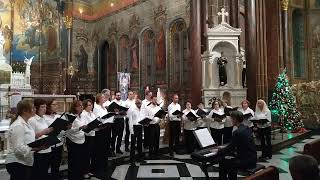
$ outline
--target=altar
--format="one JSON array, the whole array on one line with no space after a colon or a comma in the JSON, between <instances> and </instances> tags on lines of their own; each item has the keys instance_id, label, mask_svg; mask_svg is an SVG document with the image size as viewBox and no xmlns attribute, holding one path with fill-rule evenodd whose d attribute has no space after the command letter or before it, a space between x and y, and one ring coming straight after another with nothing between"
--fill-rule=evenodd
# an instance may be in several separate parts
<instances>
[{"instance_id":1,"label":"altar","mask_svg":"<svg viewBox=\"0 0 320 180\"><path fill-rule=\"evenodd\" d=\"M246 98L247 94L247 89L242 86L242 76L243 61L241 53L240 55L239 38L241 33L241 29L235 28L231 26L226 22L225 17L229 15L227 11L226 13L224 8L222 8L218 15L222 16L222 20L220 24L212 28L208 28L206 36L208 41L208 51L205 51L202 55L202 83L203 99L205 106L211 108L209 104L210 99L214 98L219 98L228 102L233 106L240 106L241 101Z\"/></svg>"}]
</instances>

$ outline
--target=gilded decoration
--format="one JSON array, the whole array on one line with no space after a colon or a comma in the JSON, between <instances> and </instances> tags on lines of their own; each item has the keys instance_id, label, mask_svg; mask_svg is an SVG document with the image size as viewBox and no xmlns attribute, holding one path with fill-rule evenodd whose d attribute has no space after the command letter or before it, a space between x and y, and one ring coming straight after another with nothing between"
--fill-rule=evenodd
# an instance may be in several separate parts
<instances>
[{"instance_id":1,"label":"gilded decoration","mask_svg":"<svg viewBox=\"0 0 320 180\"><path fill-rule=\"evenodd\" d=\"M282 0L281 3L282 10L287 11L289 6L289 0Z\"/></svg>"},{"instance_id":2,"label":"gilded decoration","mask_svg":"<svg viewBox=\"0 0 320 180\"><path fill-rule=\"evenodd\" d=\"M67 29L71 29L72 27L73 21L73 17L71 16L65 16L64 21L65 25Z\"/></svg>"}]
</instances>

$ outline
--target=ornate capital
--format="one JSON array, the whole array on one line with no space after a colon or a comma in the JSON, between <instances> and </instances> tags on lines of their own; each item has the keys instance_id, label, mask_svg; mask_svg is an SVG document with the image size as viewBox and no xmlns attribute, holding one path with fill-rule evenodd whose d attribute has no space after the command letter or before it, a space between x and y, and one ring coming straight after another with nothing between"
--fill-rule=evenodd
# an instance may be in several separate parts
<instances>
[{"instance_id":1,"label":"ornate capital","mask_svg":"<svg viewBox=\"0 0 320 180\"><path fill-rule=\"evenodd\" d=\"M282 10L287 11L289 6L289 0L281 0L281 4Z\"/></svg>"},{"instance_id":2,"label":"ornate capital","mask_svg":"<svg viewBox=\"0 0 320 180\"><path fill-rule=\"evenodd\" d=\"M73 17L71 16L65 16L64 18L64 22L67 29L71 29L72 27L73 21Z\"/></svg>"}]
</instances>

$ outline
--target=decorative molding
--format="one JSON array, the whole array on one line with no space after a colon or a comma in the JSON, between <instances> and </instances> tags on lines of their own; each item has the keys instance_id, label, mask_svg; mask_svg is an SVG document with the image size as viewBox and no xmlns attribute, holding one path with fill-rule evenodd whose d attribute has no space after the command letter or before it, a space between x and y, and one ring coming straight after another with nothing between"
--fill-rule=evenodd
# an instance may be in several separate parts
<instances>
[{"instance_id":1,"label":"decorative molding","mask_svg":"<svg viewBox=\"0 0 320 180\"><path fill-rule=\"evenodd\" d=\"M282 0L281 3L282 10L287 11L289 7L289 0Z\"/></svg>"}]
</instances>

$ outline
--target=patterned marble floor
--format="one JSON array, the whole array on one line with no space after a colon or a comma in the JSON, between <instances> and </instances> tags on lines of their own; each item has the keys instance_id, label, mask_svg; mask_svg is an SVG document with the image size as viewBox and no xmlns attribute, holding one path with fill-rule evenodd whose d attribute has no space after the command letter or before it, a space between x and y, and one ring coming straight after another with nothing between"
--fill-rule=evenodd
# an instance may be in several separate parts
<instances>
[{"instance_id":1,"label":"patterned marble floor","mask_svg":"<svg viewBox=\"0 0 320 180\"><path fill-rule=\"evenodd\" d=\"M160 157L161 160L148 160L143 163L136 163L136 166L131 166L128 164L124 164L116 167L112 175L113 178L121 180L131 180L135 179L142 180L154 179L191 180L200 180L205 179L205 176L201 169L191 160L190 155L176 155L172 158L166 155ZM267 166L271 165L278 168L280 173L280 180L292 180L291 176L288 169L288 162L290 158L301 153L305 144L320 138L320 135L315 135L311 137L303 140L293 145L283 149L273 155L272 159L265 161L261 161L257 163ZM218 175L218 164L209 169L209 176L213 179L217 179ZM258 152L258 156L262 153ZM241 175L237 177L241 179Z\"/></svg>"}]
</instances>

